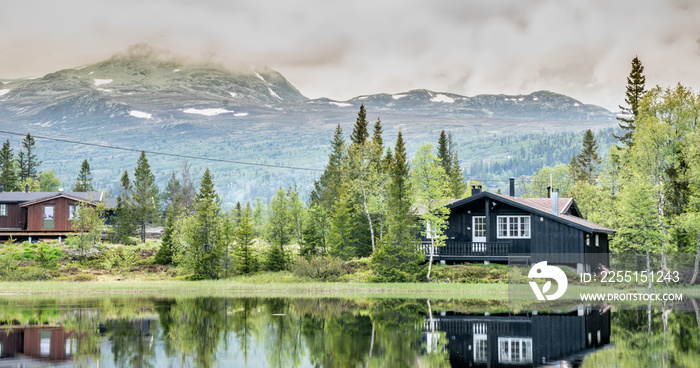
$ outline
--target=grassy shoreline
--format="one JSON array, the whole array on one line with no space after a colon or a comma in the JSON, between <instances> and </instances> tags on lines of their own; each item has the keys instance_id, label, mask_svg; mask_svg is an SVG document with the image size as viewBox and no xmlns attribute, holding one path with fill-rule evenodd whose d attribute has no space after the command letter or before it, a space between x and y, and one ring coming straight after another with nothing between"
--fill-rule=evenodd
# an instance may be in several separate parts
<instances>
[{"instance_id":1,"label":"grassy shoreline","mask_svg":"<svg viewBox=\"0 0 700 368\"><path fill-rule=\"evenodd\" d=\"M171 296L175 293L182 294L227 294L233 296L276 296L299 297L368 297L437 298L480 299L503 300L507 299L508 286L504 284L417 283L335 283L331 282L265 283L249 282L238 280L217 280L215 281L102 281L80 282L50 281L15 282L0 282L0 296L27 295L72 295L103 294L158 294Z\"/></svg>"}]
</instances>

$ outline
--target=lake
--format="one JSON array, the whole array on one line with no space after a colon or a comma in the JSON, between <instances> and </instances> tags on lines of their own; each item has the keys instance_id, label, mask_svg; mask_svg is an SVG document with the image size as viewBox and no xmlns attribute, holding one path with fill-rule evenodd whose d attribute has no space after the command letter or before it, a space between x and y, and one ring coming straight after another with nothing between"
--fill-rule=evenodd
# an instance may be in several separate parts
<instances>
[{"instance_id":1,"label":"lake","mask_svg":"<svg viewBox=\"0 0 700 368\"><path fill-rule=\"evenodd\" d=\"M573 305L550 311L509 310L504 301L349 298L234 298L207 296L176 297L98 296L83 298L55 297L7 297L0 300L0 367L19 366L44 367L414 367L525 367L529 366L574 367L671 367L700 365L700 316L692 310L674 310L669 306L650 309L644 306L629 310L616 310L608 305Z\"/></svg>"}]
</instances>

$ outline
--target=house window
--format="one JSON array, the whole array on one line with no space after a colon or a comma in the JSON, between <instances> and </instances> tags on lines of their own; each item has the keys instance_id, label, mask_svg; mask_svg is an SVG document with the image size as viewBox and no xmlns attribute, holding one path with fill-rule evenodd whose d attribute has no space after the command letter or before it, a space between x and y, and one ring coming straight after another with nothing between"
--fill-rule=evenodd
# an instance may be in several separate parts
<instances>
[{"instance_id":1,"label":"house window","mask_svg":"<svg viewBox=\"0 0 700 368\"><path fill-rule=\"evenodd\" d=\"M69 215L68 219L71 220L72 220L76 219L78 214L77 210L77 206L74 205L70 205L69 208Z\"/></svg>"},{"instance_id":2,"label":"house window","mask_svg":"<svg viewBox=\"0 0 700 368\"><path fill-rule=\"evenodd\" d=\"M483 334L474 334L474 362L479 363L483 363L487 362L488 358L488 353L487 349L488 345L487 335Z\"/></svg>"},{"instance_id":3,"label":"house window","mask_svg":"<svg viewBox=\"0 0 700 368\"><path fill-rule=\"evenodd\" d=\"M586 239L586 246L590 246L590 235L584 235Z\"/></svg>"},{"instance_id":4,"label":"house window","mask_svg":"<svg viewBox=\"0 0 700 368\"><path fill-rule=\"evenodd\" d=\"M499 363L522 364L528 364L532 363L532 338L502 338L498 337L499 355Z\"/></svg>"},{"instance_id":5,"label":"house window","mask_svg":"<svg viewBox=\"0 0 700 368\"><path fill-rule=\"evenodd\" d=\"M599 241L599 236L597 233L595 236L595 246L598 247L600 246Z\"/></svg>"},{"instance_id":6,"label":"house window","mask_svg":"<svg viewBox=\"0 0 700 368\"><path fill-rule=\"evenodd\" d=\"M8 209L7 204L0 204L0 216L8 216Z\"/></svg>"},{"instance_id":7,"label":"house window","mask_svg":"<svg viewBox=\"0 0 700 368\"><path fill-rule=\"evenodd\" d=\"M530 216L498 216L497 220L498 222L498 238L530 238Z\"/></svg>"}]
</instances>

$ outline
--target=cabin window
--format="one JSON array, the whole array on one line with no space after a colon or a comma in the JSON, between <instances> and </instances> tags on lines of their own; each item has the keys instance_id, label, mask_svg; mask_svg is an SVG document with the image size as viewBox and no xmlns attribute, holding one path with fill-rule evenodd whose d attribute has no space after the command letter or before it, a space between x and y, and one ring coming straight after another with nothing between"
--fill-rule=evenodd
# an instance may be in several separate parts
<instances>
[{"instance_id":1,"label":"cabin window","mask_svg":"<svg viewBox=\"0 0 700 368\"><path fill-rule=\"evenodd\" d=\"M498 238L530 238L530 216L497 216L498 226Z\"/></svg>"},{"instance_id":2,"label":"cabin window","mask_svg":"<svg viewBox=\"0 0 700 368\"><path fill-rule=\"evenodd\" d=\"M0 204L0 216L8 216L8 209L7 204Z\"/></svg>"},{"instance_id":3,"label":"cabin window","mask_svg":"<svg viewBox=\"0 0 700 368\"><path fill-rule=\"evenodd\" d=\"M488 345L487 335L483 334L474 334L474 362L480 363L487 362L488 358L488 353L487 349Z\"/></svg>"},{"instance_id":4,"label":"cabin window","mask_svg":"<svg viewBox=\"0 0 700 368\"><path fill-rule=\"evenodd\" d=\"M584 235L586 240L586 246L590 246L590 235Z\"/></svg>"},{"instance_id":5,"label":"cabin window","mask_svg":"<svg viewBox=\"0 0 700 368\"><path fill-rule=\"evenodd\" d=\"M598 247L600 246L599 241L599 236L597 233L595 236L595 246Z\"/></svg>"},{"instance_id":6,"label":"cabin window","mask_svg":"<svg viewBox=\"0 0 700 368\"><path fill-rule=\"evenodd\" d=\"M498 337L499 355L499 363L522 364L528 364L532 363L532 338L504 338Z\"/></svg>"},{"instance_id":7,"label":"cabin window","mask_svg":"<svg viewBox=\"0 0 700 368\"><path fill-rule=\"evenodd\" d=\"M70 205L69 208L69 220L73 220L77 218L77 214L78 214L77 210L77 206L73 205Z\"/></svg>"},{"instance_id":8,"label":"cabin window","mask_svg":"<svg viewBox=\"0 0 700 368\"><path fill-rule=\"evenodd\" d=\"M51 338L52 331L40 331L40 356L47 356L50 354Z\"/></svg>"}]
</instances>

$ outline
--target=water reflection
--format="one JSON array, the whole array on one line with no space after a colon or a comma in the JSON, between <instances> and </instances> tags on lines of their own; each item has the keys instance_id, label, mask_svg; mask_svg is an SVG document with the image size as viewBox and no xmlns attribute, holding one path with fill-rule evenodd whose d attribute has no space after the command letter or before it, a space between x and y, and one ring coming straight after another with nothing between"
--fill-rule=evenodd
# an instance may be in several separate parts
<instances>
[{"instance_id":1,"label":"water reflection","mask_svg":"<svg viewBox=\"0 0 700 368\"><path fill-rule=\"evenodd\" d=\"M610 311L607 306L573 306L556 311L509 311L498 302L431 301L390 299L234 298L199 297L195 298L143 298L0 300L0 366L153 367L423 367L618 366L696 366L700 355L700 316L685 311L653 310Z\"/></svg>"}]
</instances>

